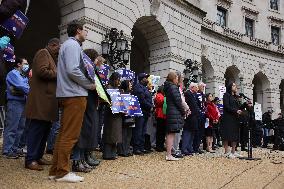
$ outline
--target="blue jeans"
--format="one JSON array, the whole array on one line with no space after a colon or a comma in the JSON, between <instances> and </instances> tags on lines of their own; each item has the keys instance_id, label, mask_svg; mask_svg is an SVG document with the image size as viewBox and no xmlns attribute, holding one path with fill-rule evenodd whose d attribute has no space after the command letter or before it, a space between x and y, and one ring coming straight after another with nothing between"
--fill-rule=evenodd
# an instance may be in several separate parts
<instances>
[{"instance_id":1,"label":"blue jeans","mask_svg":"<svg viewBox=\"0 0 284 189\"><path fill-rule=\"evenodd\" d=\"M184 129L182 133L182 153L185 154L193 153L193 143L196 132L195 131L191 131L187 130Z\"/></svg>"},{"instance_id":2,"label":"blue jeans","mask_svg":"<svg viewBox=\"0 0 284 189\"><path fill-rule=\"evenodd\" d=\"M144 150L145 139L145 135L147 131L147 125L148 117L144 116L140 116L142 117L136 117L135 120L135 127L133 129L133 150L134 152L139 150L142 151Z\"/></svg>"},{"instance_id":3,"label":"blue jeans","mask_svg":"<svg viewBox=\"0 0 284 189\"><path fill-rule=\"evenodd\" d=\"M58 134L60 127L60 123L61 111L59 111L59 120L53 123L48 137L46 150L48 151L52 151L54 148L54 146L57 134Z\"/></svg>"},{"instance_id":4,"label":"blue jeans","mask_svg":"<svg viewBox=\"0 0 284 189\"><path fill-rule=\"evenodd\" d=\"M72 159L75 161L83 160L84 159L84 155L85 149L79 148L78 145L75 145L73 149Z\"/></svg>"},{"instance_id":5,"label":"blue jeans","mask_svg":"<svg viewBox=\"0 0 284 189\"><path fill-rule=\"evenodd\" d=\"M270 129L266 128L263 128L263 146L267 146L269 142L269 135Z\"/></svg>"},{"instance_id":6,"label":"blue jeans","mask_svg":"<svg viewBox=\"0 0 284 189\"><path fill-rule=\"evenodd\" d=\"M25 118L24 114L25 102L13 100L8 100L7 105L6 124L4 129L3 140L3 154L5 155L13 153L17 153L20 151L19 146L20 140L25 128Z\"/></svg>"}]
</instances>

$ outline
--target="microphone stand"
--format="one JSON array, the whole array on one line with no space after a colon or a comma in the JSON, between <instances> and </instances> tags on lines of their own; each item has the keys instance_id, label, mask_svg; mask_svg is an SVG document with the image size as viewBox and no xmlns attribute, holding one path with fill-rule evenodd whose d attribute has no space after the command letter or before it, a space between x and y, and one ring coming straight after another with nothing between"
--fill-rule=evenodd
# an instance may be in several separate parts
<instances>
[{"instance_id":1,"label":"microphone stand","mask_svg":"<svg viewBox=\"0 0 284 189\"><path fill-rule=\"evenodd\" d=\"M253 114L254 112L252 107L248 107L248 106L246 107L248 111L248 120L246 124L246 125L248 128L248 149L247 153L248 151L247 157L241 157L238 159L247 160L261 160L261 158L254 158L253 155L252 150L253 152L252 139L251 135L252 131L252 126L251 124L254 120L254 114Z\"/></svg>"}]
</instances>

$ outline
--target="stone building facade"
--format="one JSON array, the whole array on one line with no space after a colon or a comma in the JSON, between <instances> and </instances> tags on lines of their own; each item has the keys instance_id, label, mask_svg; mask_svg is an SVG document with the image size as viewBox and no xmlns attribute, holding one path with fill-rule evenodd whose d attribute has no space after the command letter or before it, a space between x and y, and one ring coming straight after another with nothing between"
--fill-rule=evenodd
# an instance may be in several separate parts
<instances>
[{"instance_id":1,"label":"stone building facade","mask_svg":"<svg viewBox=\"0 0 284 189\"><path fill-rule=\"evenodd\" d=\"M113 27L124 32L131 45L131 51L130 68L137 72L145 71L160 76L164 78L170 70L176 70L183 71L185 59L195 60L201 63L202 77L207 86L207 92L212 92L218 95L218 89L220 85L225 85L225 81L234 81L238 83L241 91L263 105L263 112L272 109L279 111L283 104L284 78L284 27L284 0L278 0L271 6L271 0L151 0L58 0L61 14L60 36L62 40L66 39L66 24L75 19L84 20L88 33L88 41L84 44L84 48L94 48L100 51L100 44L108 30ZM272 41L272 29L274 33Z\"/></svg>"}]
</instances>

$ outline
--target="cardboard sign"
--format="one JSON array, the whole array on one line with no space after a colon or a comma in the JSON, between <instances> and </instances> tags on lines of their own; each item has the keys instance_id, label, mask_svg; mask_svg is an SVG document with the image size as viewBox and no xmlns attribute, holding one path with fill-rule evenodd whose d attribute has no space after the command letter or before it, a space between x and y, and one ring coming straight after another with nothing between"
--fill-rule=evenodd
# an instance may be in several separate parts
<instances>
[{"instance_id":1,"label":"cardboard sign","mask_svg":"<svg viewBox=\"0 0 284 189\"><path fill-rule=\"evenodd\" d=\"M111 109L113 114L120 113L126 113L126 109L120 93L119 90L120 89L107 89L107 93L108 93L111 99Z\"/></svg>"},{"instance_id":2,"label":"cardboard sign","mask_svg":"<svg viewBox=\"0 0 284 189\"><path fill-rule=\"evenodd\" d=\"M133 95L127 94L121 94L122 99L124 103L124 105L126 109L127 115L130 116L143 116L142 110L141 110L139 101L137 97Z\"/></svg>"},{"instance_id":3,"label":"cardboard sign","mask_svg":"<svg viewBox=\"0 0 284 189\"><path fill-rule=\"evenodd\" d=\"M14 47L9 43L3 51L3 57L5 61L11 62L15 62L14 49Z\"/></svg>"},{"instance_id":4,"label":"cardboard sign","mask_svg":"<svg viewBox=\"0 0 284 189\"><path fill-rule=\"evenodd\" d=\"M134 82L135 76L135 72L132 71L127 69L120 69L115 71L117 72L121 75L121 79L122 81L125 80L133 80Z\"/></svg>"},{"instance_id":5,"label":"cardboard sign","mask_svg":"<svg viewBox=\"0 0 284 189\"><path fill-rule=\"evenodd\" d=\"M110 69L110 66L106 64L104 64L101 66L102 67L98 69L98 73L103 84L105 87L108 83L108 77Z\"/></svg>"},{"instance_id":6,"label":"cardboard sign","mask_svg":"<svg viewBox=\"0 0 284 189\"><path fill-rule=\"evenodd\" d=\"M254 106L255 120L262 121L262 111L261 104L257 103L256 102Z\"/></svg>"},{"instance_id":7,"label":"cardboard sign","mask_svg":"<svg viewBox=\"0 0 284 189\"><path fill-rule=\"evenodd\" d=\"M219 98L222 99L223 99L223 97L226 92L226 87L224 86L219 86Z\"/></svg>"},{"instance_id":8,"label":"cardboard sign","mask_svg":"<svg viewBox=\"0 0 284 189\"><path fill-rule=\"evenodd\" d=\"M18 10L13 16L5 21L1 24L2 27L13 35L17 38L19 39L23 33L29 21L27 17L20 11Z\"/></svg>"},{"instance_id":9,"label":"cardboard sign","mask_svg":"<svg viewBox=\"0 0 284 189\"><path fill-rule=\"evenodd\" d=\"M84 69L85 67L87 73L87 77L96 84L96 90L100 98L104 100L106 102L110 104L111 104L110 101L109 97L107 95L106 91L98 73L99 72L96 72L93 66L93 63L89 57L83 52L82 51L82 56L84 65Z\"/></svg>"}]
</instances>

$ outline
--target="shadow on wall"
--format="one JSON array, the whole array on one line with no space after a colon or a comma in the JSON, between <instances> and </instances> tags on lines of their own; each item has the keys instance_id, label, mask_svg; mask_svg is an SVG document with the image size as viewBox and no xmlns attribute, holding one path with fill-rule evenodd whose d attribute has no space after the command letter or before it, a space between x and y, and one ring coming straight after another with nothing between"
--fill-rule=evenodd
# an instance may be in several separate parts
<instances>
[{"instance_id":1,"label":"shadow on wall","mask_svg":"<svg viewBox=\"0 0 284 189\"><path fill-rule=\"evenodd\" d=\"M31 64L32 60L37 50L45 47L49 39L56 37L59 37L59 31L58 27L60 24L61 15L60 14L60 9L57 1L53 0L32 0L30 4L29 10L26 16L29 18L29 22L28 26L24 32L22 38L16 41L15 50L16 55L20 57L26 57Z\"/></svg>"}]
</instances>

